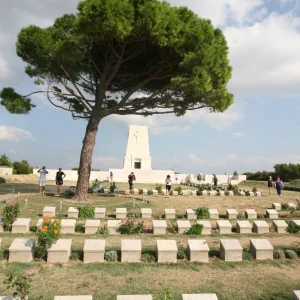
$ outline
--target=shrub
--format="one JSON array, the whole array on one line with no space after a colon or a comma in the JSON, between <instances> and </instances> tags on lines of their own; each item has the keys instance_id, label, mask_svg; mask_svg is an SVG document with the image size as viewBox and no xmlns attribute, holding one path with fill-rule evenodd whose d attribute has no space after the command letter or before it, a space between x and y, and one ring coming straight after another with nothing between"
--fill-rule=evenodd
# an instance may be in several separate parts
<instances>
[{"instance_id":1,"label":"shrub","mask_svg":"<svg viewBox=\"0 0 300 300\"><path fill-rule=\"evenodd\" d=\"M27 160L23 160L20 162L15 162L13 163L14 171L13 169L14 174L32 174L33 172L33 167L31 166L30 165Z\"/></svg>"},{"instance_id":2,"label":"shrub","mask_svg":"<svg viewBox=\"0 0 300 300\"><path fill-rule=\"evenodd\" d=\"M106 251L106 252L104 256L105 260L110 261L117 261L118 259L118 255L117 251L113 250L111 251Z\"/></svg>"},{"instance_id":3,"label":"shrub","mask_svg":"<svg viewBox=\"0 0 300 300\"><path fill-rule=\"evenodd\" d=\"M87 219L94 218L94 207L93 207L90 205L84 205L82 206L78 206L77 208L79 211L78 217L82 219Z\"/></svg>"},{"instance_id":4,"label":"shrub","mask_svg":"<svg viewBox=\"0 0 300 300\"><path fill-rule=\"evenodd\" d=\"M146 262L155 262L156 260L156 259L155 255L148 253L142 253L141 256L141 261Z\"/></svg>"},{"instance_id":5,"label":"shrub","mask_svg":"<svg viewBox=\"0 0 300 300\"><path fill-rule=\"evenodd\" d=\"M71 197L75 196L75 189L71 187L69 187L71 188L65 191L65 196L68 198L73 198Z\"/></svg>"},{"instance_id":6,"label":"shrub","mask_svg":"<svg viewBox=\"0 0 300 300\"><path fill-rule=\"evenodd\" d=\"M186 234L191 235L201 235L203 229L203 225L201 224L196 224L192 225L190 229L186 231Z\"/></svg>"},{"instance_id":7,"label":"shrub","mask_svg":"<svg viewBox=\"0 0 300 300\"><path fill-rule=\"evenodd\" d=\"M20 213L20 207L19 203L15 203L17 204L6 205L3 210L2 217L2 221L4 222L4 226L6 231L11 231L12 225L19 215Z\"/></svg>"},{"instance_id":8,"label":"shrub","mask_svg":"<svg viewBox=\"0 0 300 300\"><path fill-rule=\"evenodd\" d=\"M6 180L2 177L0 177L0 185L2 183L6 183Z\"/></svg>"},{"instance_id":9,"label":"shrub","mask_svg":"<svg viewBox=\"0 0 300 300\"><path fill-rule=\"evenodd\" d=\"M255 193L257 192L257 187L253 187L252 192Z\"/></svg>"},{"instance_id":10,"label":"shrub","mask_svg":"<svg viewBox=\"0 0 300 300\"><path fill-rule=\"evenodd\" d=\"M113 193L114 193L114 191L117 187L115 183L116 182L114 182L110 184L110 192Z\"/></svg>"},{"instance_id":11,"label":"shrub","mask_svg":"<svg viewBox=\"0 0 300 300\"><path fill-rule=\"evenodd\" d=\"M288 249L284 251L286 257L292 259L297 258L297 253L295 251Z\"/></svg>"},{"instance_id":12,"label":"shrub","mask_svg":"<svg viewBox=\"0 0 300 300\"><path fill-rule=\"evenodd\" d=\"M285 211L289 210L289 205L287 203L283 203L281 206L281 210Z\"/></svg>"},{"instance_id":13,"label":"shrub","mask_svg":"<svg viewBox=\"0 0 300 300\"><path fill-rule=\"evenodd\" d=\"M197 218L200 219L209 219L210 217L209 208L205 207L200 207L196 209Z\"/></svg>"},{"instance_id":14,"label":"shrub","mask_svg":"<svg viewBox=\"0 0 300 300\"><path fill-rule=\"evenodd\" d=\"M70 257L70 261L71 260L77 261L80 260L80 253L79 255L78 251L71 251Z\"/></svg>"},{"instance_id":15,"label":"shrub","mask_svg":"<svg viewBox=\"0 0 300 300\"><path fill-rule=\"evenodd\" d=\"M122 234L131 234L142 233L144 230L144 223L142 222L140 222L136 224L131 220L127 220L127 221L119 226L117 230L119 232Z\"/></svg>"},{"instance_id":16,"label":"shrub","mask_svg":"<svg viewBox=\"0 0 300 300\"><path fill-rule=\"evenodd\" d=\"M174 300L174 296L171 291L167 288L164 288L163 295L162 295L156 298L158 299L155 300Z\"/></svg>"},{"instance_id":17,"label":"shrub","mask_svg":"<svg viewBox=\"0 0 300 300\"><path fill-rule=\"evenodd\" d=\"M259 213L257 215L257 219L264 219L264 215Z\"/></svg>"},{"instance_id":18,"label":"shrub","mask_svg":"<svg viewBox=\"0 0 300 300\"><path fill-rule=\"evenodd\" d=\"M139 189L139 195L142 195L143 194L143 190L141 189Z\"/></svg>"},{"instance_id":19,"label":"shrub","mask_svg":"<svg viewBox=\"0 0 300 300\"><path fill-rule=\"evenodd\" d=\"M49 217L47 216L43 218L43 222L41 227L37 232L38 240L38 244L36 248L36 253L37 257L41 258L46 255L47 251L51 246L52 244L57 242L61 235L61 225L59 221L55 218Z\"/></svg>"},{"instance_id":20,"label":"shrub","mask_svg":"<svg viewBox=\"0 0 300 300\"><path fill-rule=\"evenodd\" d=\"M238 172L235 170L233 174L234 176L238 176Z\"/></svg>"},{"instance_id":21,"label":"shrub","mask_svg":"<svg viewBox=\"0 0 300 300\"><path fill-rule=\"evenodd\" d=\"M183 248L178 248L177 257L179 259L187 259L187 250Z\"/></svg>"},{"instance_id":22,"label":"shrub","mask_svg":"<svg viewBox=\"0 0 300 300\"><path fill-rule=\"evenodd\" d=\"M285 254L283 250L281 249L275 249L274 251L274 255L273 255L275 259L283 259L285 258Z\"/></svg>"},{"instance_id":23,"label":"shrub","mask_svg":"<svg viewBox=\"0 0 300 300\"><path fill-rule=\"evenodd\" d=\"M152 190L148 190L147 194L149 195L153 195L153 194Z\"/></svg>"},{"instance_id":24,"label":"shrub","mask_svg":"<svg viewBox=\"0 0 300 300\"><path fill-rule=\"evenodd\" d=\"M80 224L76 224L75 227L75 232L84 233L85 232L85 228L84 225Z\"/></svg>"},{"instance_id":25,"label":"shrub","mask_svg":"<svg viewBox=\"0 0 300 300\"><path fill-rule=\"evenodd\" d=\"M170 233L174 234L178 232L178 230L176 222L173 220L171 220L168 227L167 226L167 231Z\"/></svg>"},{"instance_id":26,"label":"shrub","mask_svg":"<svg viewBox=\"0 0 300 300\"><path fill-rule=\"evenodd\" d=\"M181 194L182 192L182 188L183 187L179 186L174 189L174 190L178 192L178 194Z\"/></svg>"},{"instance_id":27,"label":"shrub","mask_svg":"<svg viewBox=\"0 0 300 300\"><path fill-rule=\"evenodd\" d=\"M109 230L105 224L104 226L99 229L97 233L98 234L104 235L108 235L110 233Z\"/></svg>"},{"instance_id":28,"label":"shrub","mask_svg":"<svg viewBox=\"0 0 300 300\"><path fill-rule=\"evenodd\" d=\"M138 212L129 212L127 215L128 218L135 219L140 219L142 216L142 214Z\"/></svg>"},{"instance_id":29,"label":"shrub","mask_svg":"<svg viewBox=\"0 0 300 300\"><path fill-rule=\"evenodd\" d=\"M287 231L290 233L296 233L300 232L300 225L298 225L293 221L288 221L288 226Z\"/></svg>"},{"instance_id":30,"label":"shrub","mask_svg":"<svg viewBox=\"0 0 300 300\"><path fill-rule=\"evenodd\" d=\"M245 219L245 218L244 214L239 213L237 216L237 219Z\"/></svg>"},{"instance_id":31,"label":"shrub","mask_svg":"<svg viewBox=\"0 0 300 300\"><path fill-rule=\"evenodd\" d=\"M249 250L247 249L243 249L242 255L242 259L245 260L252 260L253 258L253 257Z\"/></svg>"},{"instance_id":32,"label":"shrub","mask_svg":"<svg viewBox=\"0 0 300 300\"><path fill-rule=\"evenodd\" d=\"M160 184L156 184L156 185L155 189L159 192L157 193L162 193L162 185Z\"/></svg>"}]
</instances>

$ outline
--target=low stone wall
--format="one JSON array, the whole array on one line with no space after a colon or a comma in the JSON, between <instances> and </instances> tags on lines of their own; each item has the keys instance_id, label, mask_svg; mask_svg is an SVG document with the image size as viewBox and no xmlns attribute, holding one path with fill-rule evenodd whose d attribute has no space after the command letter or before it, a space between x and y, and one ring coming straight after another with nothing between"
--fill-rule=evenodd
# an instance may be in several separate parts
<instances>
[{"instance_id":1,"label":"low stone wall","mask_svg":"<svg viewBox=\"0 0 300 300\"><path fill-rule=\"evenodd\" d=\"M13 168L8 167L4 167L0 166L0 176L3 175L12 175L13 173Z\"/></svg>"}]
</instances>

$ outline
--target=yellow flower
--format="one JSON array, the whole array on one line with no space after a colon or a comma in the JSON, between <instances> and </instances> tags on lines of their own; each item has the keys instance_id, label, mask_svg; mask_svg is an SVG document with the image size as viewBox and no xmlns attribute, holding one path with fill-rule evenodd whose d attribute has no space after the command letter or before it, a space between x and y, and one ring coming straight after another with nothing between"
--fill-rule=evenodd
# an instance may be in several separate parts
<instances>
[{"instance_id":1,"label":"yellow flower","mask_svg":"<svg viewBox=\"0 0 300 300\"><path fill-rule=\"evenodd\" d=\"M45 231L44 228L41 228L40 231L43 232Z\"/></svg>"},{"instance_id":2,"label":"yellow flower","mask_svg":"<svg viewBox=\"0 0 300 300\"><path fill-rule=\"evenodd\" d=\"M53 226L56 227L58 225L54 223Z\"/></svg>"},{"instance_id":3,"label":"yellow flower","mask_svg":"<svg viewBox=\"0 0 300 300\"><path fill-rule=\"evenodd\" d=\"M45 225L43 228L46 229L49 227Z\"/></svg>"},{"instance_id":4,"label":"yellow flower","mask_svg":"<svg viewBox=\"0 0 300 300\"><path fill-rule=\"evenodd\" d=\"M57 234L58 231L56 230L54 230L54 234Z\"/></svg>"}]
</instances>

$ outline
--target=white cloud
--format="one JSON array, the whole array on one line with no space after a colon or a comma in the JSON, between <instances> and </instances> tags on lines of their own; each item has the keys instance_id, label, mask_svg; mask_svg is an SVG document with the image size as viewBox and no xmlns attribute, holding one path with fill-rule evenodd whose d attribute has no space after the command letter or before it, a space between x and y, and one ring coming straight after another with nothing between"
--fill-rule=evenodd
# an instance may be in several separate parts
<instances>
[{"instance_id":1,"label":"white cloud","mask_svg":"<svg viewBox=\"0 0 300 300\"><path fill-rule=\"evenodd\" d=\"M233 137L237 137L238 138L247 136L247 133L239 132L235 132L237 133L233 133Z\"/></svg>"},{"instance_id":2,"label":"white cloud","mask_svg":"<svg viewBox=\"0 0 300 300\"><path fill-rule=\"evenodd\" d=\"M35 141L34 137L32 135L29 131L24 130L20 128L3 126L0 126L0 141L19 142L23 141L24 140L28 140Z\"/></svg>"},{"instance_id":3,"label":"white cloud","mask_svg":"<svg viewBox=\"0 0 300 300\"><path fill-rule=\"evenodd\" d=\"M14 155L16 155L17 154L15 150L9 150L8 152Z\"/></svg>"},{"instance_id":4,"label":"white cloud","mask_svg":"<svg viewBox=\"0 0 300 300\"><path fill-rule=\"evenodd\" d=\"M192 161L203 163L205 163L205 161L201 159L201 158L196 155L192 153L191 153L187 155L187 158Z\"/></svg>"}]
</instances>

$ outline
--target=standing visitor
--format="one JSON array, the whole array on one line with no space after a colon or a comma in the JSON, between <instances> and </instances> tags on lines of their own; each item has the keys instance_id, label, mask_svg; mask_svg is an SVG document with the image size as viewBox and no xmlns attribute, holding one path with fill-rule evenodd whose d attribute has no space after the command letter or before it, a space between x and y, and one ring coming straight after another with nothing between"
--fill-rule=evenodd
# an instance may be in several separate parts
<instances>
[{"instance_id":1,"label":"standing visitor","mask_svg":"<svg viewBox=\"0 0 300 300\"><path fill-rule=\"evenodd\" d=\"M177 185L178 182L178 175L176 174L175 177L175 181Z\"/></svg>"},{"instance_id":2,"label":"standing visitor","mask_svg":"<svg viewBox=\"0 0 300 300\"><path fill-rule=\"evenodd\" d=\"M214 187L217 187L218 181L218 179L216 175L213 175L213 179Z\"/></svg>"},{"instance_id":3,"label":"standing visitor","mask_svg":"<svg viewBox=\"0 0 300 300\"><path fill-rule=\"evenodd\" d=\"M113 182L113 172L110 172L110 181Z\"/></svg>"},{"instance_id":4,"label":"standing visitor","mask_svg":"<svg viewBox=\"0 0 300 300\"><path fill-rule=\"evenodd\" d=\"M281 197L281 193L283 188L284 188L283 182L281 180L279 176L278 175L276 182L275 181L275 185L277 192L278 196Z\"/></svg>"},{"instance_id":5,"label":"standing visitor","mask_svg":"<svg viewBox=\"0 0 300 300\"><path fill-rule=\"evenodd\" d=\"M42 168L37 171L40 175L39 182L39 187L40 195L44 196L45 194L46 177L46 176L48 173L48 171L47 171L45 166L42 167Z\"/></svg>"},{"instance_id":6,"label":"standing visitor","mask_svg":"<svg viewBox=\"0 0 300 300\"><path fill-rule=\"evenodd\" d=\"M130 172L132 173L128 176L128 180L130 192L131 195L134 195L134 183L133 183L136 179L135 174L134 176L134 172Z\"/></svg>"},{"instance_id":7,"label":"standing visitor","mask_svg":"<svg viewBox=\"0 0 300 300\"><path fill-rule=\"evenodd\" d=\"M59 196L60 195L61 187L63 184L63 180L66 176L64 172L62 172L62 168L59 168L59 170L56 174L56 178L57 194L55 195Z\"/></svg>"},{"instance_id":8,"label":"standing visitor","mask_svg":"<svg viewBox=\"0 0 300 300\"><path fill-rule=\"evenodd\" d=\"M271 176L270 176L268 181L267 184L269 191L269 195L271 195L271 190L273 186L273 181Z\"/></svg>"},{"instance_id":9,"label":"standing visitor","mask_svg":"<svg viewBox=\"0 0 300 300\"><path fill-rule=\"evenodd\" d=\"M171 190L172 182L170 174L169 176L168 174L165 181L166 185L166 197L169 197L169 194Z\"/></svg>"}]
</instances>

